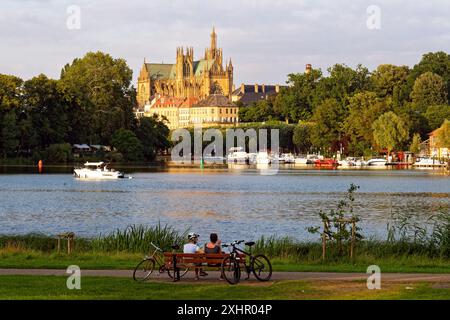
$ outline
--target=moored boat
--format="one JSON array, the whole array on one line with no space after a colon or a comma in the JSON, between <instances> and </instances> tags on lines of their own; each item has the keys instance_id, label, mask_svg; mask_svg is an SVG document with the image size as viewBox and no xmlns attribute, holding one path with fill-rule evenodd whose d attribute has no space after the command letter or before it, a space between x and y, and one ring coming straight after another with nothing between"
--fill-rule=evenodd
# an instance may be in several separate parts
<instances>
[{"instance_id":1,"label":"moored boat","mask_svg":"<svg viewBox=\"0 0 450 320\"><path fill-rule=\"evenodd\" d=\"M387 162L387 160L382 158L375 158L368 160L366 163L367 166L386 166Z\"/></svg>"},{"instance_id":2,"label":"moored boat","mask_svg":"<svg viewBox=\"0 0 450 320\"><path fill-rule=\"evenodd\" d=\"M74 175L76 178L83 179L101 180L105 179L109 180L114 179L124 178L124 173L115 170L108 167L109 163L99 162L86 162L82 168L74 168Z\"/></svg>"}]
</instances>

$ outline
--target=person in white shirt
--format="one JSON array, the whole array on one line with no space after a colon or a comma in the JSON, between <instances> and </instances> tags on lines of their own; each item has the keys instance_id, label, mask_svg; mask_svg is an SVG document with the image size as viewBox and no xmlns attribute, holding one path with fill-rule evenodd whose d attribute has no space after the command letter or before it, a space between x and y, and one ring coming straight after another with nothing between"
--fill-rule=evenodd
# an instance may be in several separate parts
<instances>
[{"instance_id":1,"label":"person in white shirt","mask_svg":"<svg viewBox=\"0 0 450 320\"><path fill-rule=\"evenodd\" d=\"M188 240L189 242L184 245L183 250L184 253L203 253L204 251L198 245L198 241L199 235L194 233L189 233L188 236ZM196 268L195 271L195 279L197 280L199 279L199 275L201 276L205 276L208 274L205 272L200 268Z\"/></svg>"}]
</instances>

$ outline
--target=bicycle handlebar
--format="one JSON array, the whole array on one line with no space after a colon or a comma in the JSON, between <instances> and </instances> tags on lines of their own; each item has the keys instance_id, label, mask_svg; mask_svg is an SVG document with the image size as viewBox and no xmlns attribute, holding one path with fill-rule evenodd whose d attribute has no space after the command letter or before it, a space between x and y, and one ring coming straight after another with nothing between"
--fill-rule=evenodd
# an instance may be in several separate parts
<instances>
[{"instance_id":1,"label":"bicycle handlebar","mask_svg":"<svg viewBox=\"0 0 450 320\"><path fill-rule=\"evenodd\" d=\"M161 252L163 252L163 250L157 246L152 242L151 241L151 245L157 250Z\"/></svg>"},{"instance_id":2,"label":"bicycle handlebar","mask_svg":"<svg viewBox=\"0 0 450 320\"><path fill-rule=\"evenodd\" d=\"M228 243L222 244L222 248L223 247L235 246L244 242L246 241L244 240L237 240L235 241L234 241L230 243Z\"/></svg>"}]
</instances>

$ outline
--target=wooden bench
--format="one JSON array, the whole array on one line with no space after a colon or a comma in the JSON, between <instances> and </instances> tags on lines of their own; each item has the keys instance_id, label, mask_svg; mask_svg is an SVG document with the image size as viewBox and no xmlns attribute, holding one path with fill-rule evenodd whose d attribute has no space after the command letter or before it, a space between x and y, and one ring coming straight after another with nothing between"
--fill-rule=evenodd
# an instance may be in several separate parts
<instances>
[{"instance_id":1,"label":"wooden bench","mask_svg":"<svg viewBox=\"0 0 450 320\"><path fill-rule=\"evenodd\" d=\"M164 252L165 265L166 269L173 270L174 274L173 281L181 280L179 275L180 269L184 269L188 268L193 269L216 268L220 268L223 260L225 257L229 256L229 253L214 254L198 253L176 253ZM245 255L242 254L238 256L244 261Z\"/></svg>"}]
</instances>

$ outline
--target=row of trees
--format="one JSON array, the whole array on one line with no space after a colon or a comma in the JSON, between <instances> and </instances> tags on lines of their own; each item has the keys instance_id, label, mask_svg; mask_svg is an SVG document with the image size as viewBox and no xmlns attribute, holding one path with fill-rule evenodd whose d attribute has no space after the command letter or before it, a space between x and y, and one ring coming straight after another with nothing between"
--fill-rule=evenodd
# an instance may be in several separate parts
<instances>
[{"instance_id":1,"label":"row of trees","mask_svg":"<svg viewBox=\"0 0 450 320\"><path fill-rule=\"evenodd\" d=\"M136 101L136 94L132 84L132 71L123 59L115 59L101 52L87 54L81 59L76 59L64 67L59 80L50 79L42 74L26 81L14 76L0 74L0 152L3 157L43 157L56 162L64 160L70 152L70 145L77 143L108 145L115 147L126 160L152 160L158 150L168 146L168 129L158 118L146 118L141 121L136 120L133 111ZM65 156L54 156L65 153Z\"/></svg>"},{"instance_id":2,"label":"row of trees","mask_svg":"<svg viewBox=\"0 0 450 320\"><path fill-rule=\"evenodd\" d=\"M298 123L294 133L294 140L300 151L307 151L312 147L328 152L334 152L342 148L346 154L361 155L383 150L406 149L426 138L428 133L440 127L446 119L450 119L449 93L450 85L450 56L443 52L425 54L419 63L412 68L387 64L381 65L372 72L360 65L354 69L342 64L336 64L328 69L328 75L324 76L321 70L315 69L308 73L290 74L288 80L289 87L283 88L277 96L240 109L240 120L246 122L281 120L290 123Z\"/></svg>"}]
</instances>

